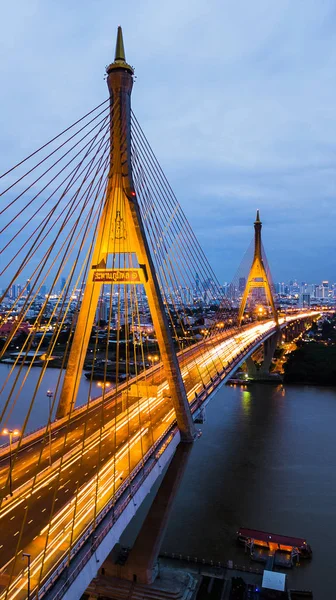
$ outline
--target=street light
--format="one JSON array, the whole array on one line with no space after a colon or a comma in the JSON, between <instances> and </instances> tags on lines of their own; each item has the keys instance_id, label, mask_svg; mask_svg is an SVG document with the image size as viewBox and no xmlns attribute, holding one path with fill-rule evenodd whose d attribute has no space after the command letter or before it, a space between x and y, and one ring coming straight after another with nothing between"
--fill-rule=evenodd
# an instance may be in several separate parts
<instances>
[{"instance_id":1,"label":"street light","mask_svg":"<svg viewBox=\"0 0 336 600\"><path fill-rule=\"evenodd\" d=\"M15 429L16 430L7 429L7 428L2 431L3 436L4 435L8 435L9 437L9 491L11 496L13 495L12 486L12 439L20 434L19 430Z\"/></svg>"},{"instance_id":2,"label":"street light","mask_svg":"<svg viewBox=\"0 0 336 600\"><path fill-rule=\"evenodd\" d=\"M48 390L46 395L47 395L49 402L49 448L49 464L51 467L52 463L52 458L51 439L51 425L52 421L51 406L51 400L53 396L53 392L50 390Z\"/></svg>"},{"instance_id":3,"label":"street light","mask_svg":"<svg viewBox=\"0 0 336 600\"><path fill-rule=\"evenodd\" d=\"M156 361L157 363L159 359L159 356L157 355L148 355L148 358L151 362L151 366L153 367Z\"/></svg>"},{"instance_id":4,"label":"street light","mask_svg":"<svg viewBox=\"0 0 336 600\"><path fill-rule=\"evenodd\" d=\"M148 359L149 359L151 363L151 367L153 368L155 363L159 361L159 356L157 355L148 355ZM154 382L154 372L152 372L152 378L151 376L152 381L152 385Z\"/></svg>"},{"instance_id":5,"label":"street light","mask_svg":"<svg viewBox=\"0 0 336 600\"><path fill-rule=\"evenodd\" d=\"M27 596L27 600L30 600L30 570L31 558L31 554L27 553L23 553L22 556L27 558Z\"/></svg>"}]
</instances>

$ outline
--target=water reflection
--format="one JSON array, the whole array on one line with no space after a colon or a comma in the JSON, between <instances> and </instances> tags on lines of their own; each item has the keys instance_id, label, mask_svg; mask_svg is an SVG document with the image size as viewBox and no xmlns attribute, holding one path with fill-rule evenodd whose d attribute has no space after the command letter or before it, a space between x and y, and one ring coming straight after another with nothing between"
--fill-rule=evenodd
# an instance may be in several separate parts
<instances>
[{"instance_id":1,"label":"water reflection","mask_svg":"<svg viewBox=\"0 0 336 600\"><path fill-rule=\"evenodd\" d=\"M247 416L250 414L251 406L251 393L248 391L242 390L241 395L242 407L244 411L246 416Z\"/></svg>"}]
</instances>

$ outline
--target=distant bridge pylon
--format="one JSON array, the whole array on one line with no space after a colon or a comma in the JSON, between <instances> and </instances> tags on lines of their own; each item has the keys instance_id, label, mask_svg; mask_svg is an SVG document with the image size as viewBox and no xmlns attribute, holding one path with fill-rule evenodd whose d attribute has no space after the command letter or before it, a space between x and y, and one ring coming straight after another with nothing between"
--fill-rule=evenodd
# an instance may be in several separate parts
<instances>
[{"instance_id":1,"label":"distant bridge pylon","mask_svg":"<svg viewBox=\"0 0 336 600\"><path fill-rule=\"evenodd\" d=\"M265 292L266 298L270 306L276 325L278 325L278 316L274 301L272 289L268 275L265 266L262 254L261 232L262 226L262 222L260 221L259 210L257 210L256 219L254 223L255 234L254 243L254 254L251 267L247 278L244 292L241 301L238 314L238 326L242 323L244 313L249 295L255 289L263 289Z\"/></svg>"}]
</instances>

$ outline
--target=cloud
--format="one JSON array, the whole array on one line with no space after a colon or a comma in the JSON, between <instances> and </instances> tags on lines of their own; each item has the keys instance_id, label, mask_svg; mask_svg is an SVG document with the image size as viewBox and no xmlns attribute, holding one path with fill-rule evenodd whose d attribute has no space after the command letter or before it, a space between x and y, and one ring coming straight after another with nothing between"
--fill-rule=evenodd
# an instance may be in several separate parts
<instances>
[{"instance_id":1,"label":"cloud","mask_svg":"<svg viewBox=\"0 0 336 600\"><path fill-rule=\"evenodd\" d=\"M6 168L103 100L107 94L104 78L104 66L113 59L115 34L118 23L123 25L127 60L135 65L137 78L132 99L135 112L204 248L221 280L229 280L251 239L256 208L260 208L264 224L264 241L275 280L296 277L303 280L336 279L336 263L334 258L336 114L335 95L335 8L332 0L321 3L306 0L304 5L287 0L224 1L220 0L127 1L117 5L106 0L76 3L19 0L3 7L0 43L2 94L2 143L0 149L1 164Z\"/></svg>"}]
</instances>

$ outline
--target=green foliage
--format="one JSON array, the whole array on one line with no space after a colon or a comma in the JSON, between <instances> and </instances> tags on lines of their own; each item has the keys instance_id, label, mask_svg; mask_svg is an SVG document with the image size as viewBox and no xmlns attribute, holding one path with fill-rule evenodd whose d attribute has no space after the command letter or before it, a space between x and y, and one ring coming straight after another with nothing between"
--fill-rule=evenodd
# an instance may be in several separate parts
<instances>
[{"instance_id":1,"label":"green foliage","mask_svg":"<svg viewBox=\"0 0 336 600\"><path fill-rule=\"evenodd\" d=\"M284 378L285 382L305 383L336 386L336 346L327 346L323 344L315 343L306 343L290 354L284 368Z\"/></svg>"},{"instance_id":2,"label":"green foliage","mask_svg":"<svg viewBox=\"0 0 336 600\"><path fill-rule=\"evenodd\" d=\"M334 321L324 320L322 324L321 338L324 340L334 340L336 336L336 331L334 328Z\"/></svg>"}]
</instances>

